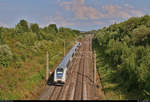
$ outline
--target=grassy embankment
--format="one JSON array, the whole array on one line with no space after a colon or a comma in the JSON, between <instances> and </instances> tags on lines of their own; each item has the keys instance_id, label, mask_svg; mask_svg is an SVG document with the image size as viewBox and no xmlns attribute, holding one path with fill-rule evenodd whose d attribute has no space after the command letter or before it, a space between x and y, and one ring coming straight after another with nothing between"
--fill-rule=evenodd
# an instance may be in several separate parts
<instances>
[{"instance_id":1,"label":"grassy embankment","mask_svg":"<svg viewBox=\"0 0 150 102\"><path fill-rule=\"evenodd\" d=\"M15 28L8 28L0 27L0 80L0 99L8 99L12 100L25 99L30 99L40 88L44 87L45 83L45 69L46 55L46 51L48 51L50 55L49 57L50 61L49 62L49 66L51 69L55 67L59 60L59 59L63 57L63 53L64 39L66 43L66 51L67 51L72 47L76 39L81 39L81 37L79 37L80 33L79 31L66 28L61 28L57 29L56 25L53 24L43 28L39 28L37 24L30 24L30 27L29 24L25 21L23 20L19 22Z\"/></svg>"}]
</instances>

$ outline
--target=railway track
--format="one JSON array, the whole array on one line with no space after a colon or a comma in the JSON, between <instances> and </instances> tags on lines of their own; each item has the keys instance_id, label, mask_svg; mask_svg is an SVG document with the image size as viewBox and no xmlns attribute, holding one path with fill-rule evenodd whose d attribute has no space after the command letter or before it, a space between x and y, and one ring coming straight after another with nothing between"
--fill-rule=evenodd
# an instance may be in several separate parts
<instances>
[{"instance_id":1,"label":"railway track","mask_svg":"<svg viewBox=\"0 0 150 102\"><path fill-rule=\"evenodd\" d=\"M92 48L92 38L93 37L89 36L82 42L81 42L82 44L80 48L78 50L72 61L69 65L68 70L68 75L66 83L62 86L54 86L52 85L48 86L47 90L40 95L40 99L43 100L79 100L91 100L95 99L95 92L96 88L94 84L94 70L93 65Z\"/></svg>"}]
</instances>

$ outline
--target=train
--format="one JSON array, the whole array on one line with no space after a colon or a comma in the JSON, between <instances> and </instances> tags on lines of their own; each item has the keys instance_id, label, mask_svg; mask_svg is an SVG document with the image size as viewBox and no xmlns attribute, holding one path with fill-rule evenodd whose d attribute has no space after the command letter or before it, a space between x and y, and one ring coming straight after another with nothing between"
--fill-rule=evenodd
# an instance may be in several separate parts
<instances>
[{"instance_id":1,"label":"train","mask_svg":"<svg viewBox=\"0 0 150 102\"><path fill-rule=\"evenodd\" d=\"M71 61L73 57L76 53L78 49L81 45L80 41L79 43L78 41L67 54L61 62L56 68L54 72L54 82L53 80L55 86L56 85L61 85L65 84L67 78L67 74L68 66Z\"/></svg>"}]
</instances>

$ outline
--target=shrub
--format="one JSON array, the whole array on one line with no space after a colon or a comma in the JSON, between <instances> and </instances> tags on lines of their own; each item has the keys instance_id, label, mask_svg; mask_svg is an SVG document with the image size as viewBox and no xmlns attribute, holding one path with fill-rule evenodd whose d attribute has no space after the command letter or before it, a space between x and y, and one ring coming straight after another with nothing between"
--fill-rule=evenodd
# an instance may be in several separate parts
<instances>
[{"instance_id":1,"label":"shrub","mask_svg":"<svg viewBox=\"0 0 150 102\"><path fill-rule=\"evenodd\" d=\"M21 68L22 67L22 63L20 62L16 62L15 66L16 65L15 67L17 68Z\"/></svg>"},{"instance_id":2,"label":"shrub","mask_svg":"<svg viewBox=\"0 0 150 102\"><path fill-rule=\"evenodd\" d=\"M25 47L25 45L18 41L19 42L15 42L17 43L15 44L17 48L22 49L26 48Z\"/></svg>"},{"instance_id":3,"label":"shrub","mask_svg":"<svg viewBox=\"0 0 150 102\"><path fill-rule=\"evenodd\" d=\"M12 57L13 57L13 61L15 62L20 61L20 56L18 56L15 52Z\"/></svg>"},{"instance_id":4,"label":"shrub","mask_svg":"<svg viewBox=\"0 0 150 102\"><path fill-rule=\"evenodd\" d=\"M20 38L21 43L25 44L29 46L32 46L37 39L37 37L35 33L29 32L27 34L27 32L23 34L22 35Z\"/></svg>"},{"instance_id":5,"label":"shrub","mask_svg":"<svg viewBox=\"0 0 150 102\"><path fill-rule=\"evenodd\" d=\"M0 65L6 67L8 67L10 64L12 60L12 53L9 47L7 46L9 45L0 45Z\"/></svg>"},{"instance_id":6,"label":"shrub","mask_svg":"<svg viewBox=\"0 0 150 102\"><path fill-rule=\"evenodd\" d=\"M25 54L21 54L21 59L24 61L26 61L26 55Z\"/></svg>"}]
</instances>

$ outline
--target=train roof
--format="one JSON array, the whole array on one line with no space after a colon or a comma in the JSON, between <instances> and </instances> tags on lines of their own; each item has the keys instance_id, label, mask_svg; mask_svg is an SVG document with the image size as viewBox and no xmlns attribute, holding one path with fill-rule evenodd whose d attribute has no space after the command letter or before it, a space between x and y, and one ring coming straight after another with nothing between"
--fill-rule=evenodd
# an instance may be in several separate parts
<instances>
[{"instance_id":1,"label":"train roof","mask_svg":"<svg viewBox=\"0 0 150 102\"><path fill-rule=\"evenodd\" d=\"M72 48L69 52L64 58L58 66L57 69L58 67L65 68L67 67L67 64L72 56L72 55L75 51L75 50L78 46L80 43L81 42L77 42Z\"/></svg>"}]
</instances>

